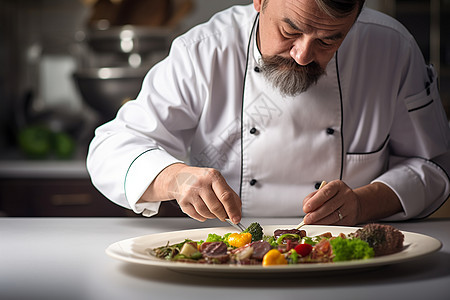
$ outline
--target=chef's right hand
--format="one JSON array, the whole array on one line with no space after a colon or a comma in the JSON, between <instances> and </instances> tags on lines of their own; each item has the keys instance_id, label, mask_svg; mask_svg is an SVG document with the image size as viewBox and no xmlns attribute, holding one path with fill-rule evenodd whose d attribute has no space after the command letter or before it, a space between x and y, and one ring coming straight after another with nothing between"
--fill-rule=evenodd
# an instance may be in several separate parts
<instances>
[{"instance_id":1,"label":"chef's right hand","mask_svg":"<svg viewBox=\"0 0 450 300\"><path fill-rule=\"evenodd\" d=\"M157 178L159 182L159 188L163 187L166 189L167 197L171 199L176 199L182 211L191 217L202 222L208 219L212 219L217 218L223 221L227 218L231 219L235 224L241 220L241 201L239 197L227 183L219 171L209 168L192 167L184 164L174 164L163 170Z\"/></svg>"}]
</instances>

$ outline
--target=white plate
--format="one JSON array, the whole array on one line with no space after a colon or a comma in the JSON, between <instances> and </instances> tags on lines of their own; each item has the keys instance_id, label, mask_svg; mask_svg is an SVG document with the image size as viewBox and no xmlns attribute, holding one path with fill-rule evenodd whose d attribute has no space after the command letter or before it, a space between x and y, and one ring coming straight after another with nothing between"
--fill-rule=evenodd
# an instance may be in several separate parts
<instances>
[{"instance_id":1,"label":"white plate","mask_svg":"<svg viewBox=\"0 0 450 300\"><path fill-rule=\"evenodd\" d=\"M420 234L402 231L405 237L404 244L404 250L395 254L372 258L372 259L330 263L283 265L266 267L260 266L217 265L185 263L168 261L157 258L149 254L148 249L164 246L168 242L172 244L181 242L188 238L194 240L205 240L210 232L222 235L229 232L237 232L233 227L218 227L212 228L178 231L148 235L129 239L117 242L109 246L105 251L109 256L126 262L144 265L168 268L176 271L200 275L208 275L228 277L233 276L278 276L284 274L289 276L295 273L306 273L328 271L347 271L364 269L399 263L418 258L439 250L443 246L440 241L432 237ZM308 236L315 236L330 231L334 236L340 233L348 234L356 231L358 227L321 226L316 225L306 225L302 229L306 230ZM277 225L275 226L263 226L265 234L271 234L277 229L292 229L296 225Z\"/></svg>"}]
</instances>

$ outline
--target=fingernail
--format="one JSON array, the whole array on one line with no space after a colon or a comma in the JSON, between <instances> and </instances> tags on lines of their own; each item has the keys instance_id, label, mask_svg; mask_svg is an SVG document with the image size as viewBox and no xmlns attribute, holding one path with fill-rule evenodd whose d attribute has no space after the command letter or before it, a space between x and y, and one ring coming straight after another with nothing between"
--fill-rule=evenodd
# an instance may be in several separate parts
<instances>
[{"instance_id":1,"label":"fingernail","mask_svg":"<svg viewBox=\"0 0 450 300\"><path fill-rule=\"evenodd\" d=\"M240 218L236 217L234 217L231 219L234 224L236 224L240 222Z\"/></svg>"}]
</instances>

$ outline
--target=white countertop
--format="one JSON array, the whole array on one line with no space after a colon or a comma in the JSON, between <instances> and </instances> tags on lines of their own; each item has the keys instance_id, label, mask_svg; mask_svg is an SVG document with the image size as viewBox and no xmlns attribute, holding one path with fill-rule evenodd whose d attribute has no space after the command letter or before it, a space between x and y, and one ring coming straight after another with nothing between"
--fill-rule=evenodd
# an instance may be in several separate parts
<instances>
[{"instance_id":1,"label":"white countertop","mask_svg":"<svg viewBox=\"0 0 450 300\"><path fill-rule=\"evenodd\" d=\"M113 259L105 254L105 250L110 244L129 238L161 232L226 225L216 220L201 223L187 218L143 218L0 218L0 299L44 299L48 300L93 299L240 299L373 299L448 299L450 292L450 219L430 219L414 222L392 223L398 229L429 235L440 240L444 244L440 251L412 261L364 271L277 279L229 279L181 274L168 269L130 264ZM258 219L262 225L297 224L299 219ZM256 219L244 219L242 224L249 224Z\"/></svg>"}]
</instances>

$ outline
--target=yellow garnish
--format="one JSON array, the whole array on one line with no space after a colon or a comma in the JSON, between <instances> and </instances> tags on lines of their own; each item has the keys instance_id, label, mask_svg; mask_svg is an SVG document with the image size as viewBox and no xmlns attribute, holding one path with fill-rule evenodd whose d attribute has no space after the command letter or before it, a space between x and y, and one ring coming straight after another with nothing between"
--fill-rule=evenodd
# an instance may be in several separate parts
<instances>
[{"instance_id":1,"label":"yellow garnish","mask_svg":"<svg viewBox=\"0 0 450 300\"><path fill-rule=\"evenodd\" d=\"M265 266L276 265L280 265L287 264L288 263L286 259L282 253L276 249L272 249L265 254L263 258L262 265Z\"/></svg>"},{"instance_id":2,"label":"yellow garnish","mask_svg":"<svg viewBox=\"0 0 450 300\"><path fill-rule=\"evenodd\" d=\"M249 233L231 233L228 238L228 242L230 246L239 247L245 246L246 244L250 243L252 239L252 235Z\"/></svg>"}]
</instances>

